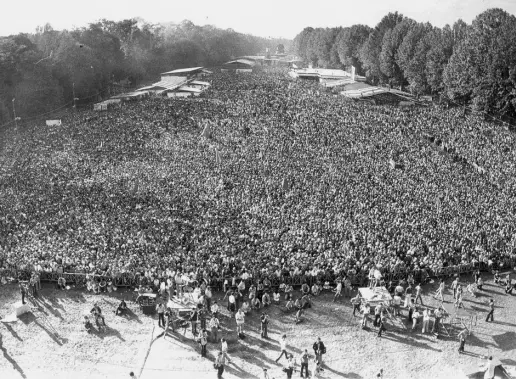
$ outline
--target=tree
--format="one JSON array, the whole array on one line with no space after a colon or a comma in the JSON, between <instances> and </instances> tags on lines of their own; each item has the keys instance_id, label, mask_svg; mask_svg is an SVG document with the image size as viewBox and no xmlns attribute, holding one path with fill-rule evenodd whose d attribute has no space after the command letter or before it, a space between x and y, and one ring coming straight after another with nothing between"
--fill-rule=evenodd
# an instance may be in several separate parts
<instances>
[{"instance_id":1,"label":"tree","mask_svg":"<svg viewBox=\"0 0 516 379\"><path fill-rule=\"evenodd\" d=\"M470 27L466 31L465 36L454 50L449 63L444 71L444 84L446 93L452 100L461 101L470 101L477 110L489 113L500 113L512 116L516 115L516 93L514 89L516 82L516 17L500 9L490 9L477 16ZM465 30L459 27L459 34Z\"/></svg>"},{"instance_id":2,"label":"tree","mask_svg":"<svg viewBox=\"0 0 516 379\"><path fill-rule=\"evenodd\" d=\"M371 28L365 25L354 25L348 28L343 28L339 33L335 41L335 45L340 62L343 66L354 66L358 74L363 75L364 73L361 61L360 60L360 51L362 47L367 40L372 30Z\"/></svg>"}]
</instances>

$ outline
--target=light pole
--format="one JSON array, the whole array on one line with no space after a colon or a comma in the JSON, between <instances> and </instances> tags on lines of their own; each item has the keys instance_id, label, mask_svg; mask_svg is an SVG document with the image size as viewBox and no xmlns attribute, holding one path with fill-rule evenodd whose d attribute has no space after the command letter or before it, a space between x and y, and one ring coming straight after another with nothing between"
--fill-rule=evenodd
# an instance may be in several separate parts
<instances>
[{"instance_id":1,"label":"light pole","mask_svg":"<svg viewBox=\"0 0 516 379\"><path fill-rule=\"evenodd\" d=\"M16 130L17 128L17 119L15 109L15 98L12 99L13 110L15 125Z\"/></svg>"}]
</instances>

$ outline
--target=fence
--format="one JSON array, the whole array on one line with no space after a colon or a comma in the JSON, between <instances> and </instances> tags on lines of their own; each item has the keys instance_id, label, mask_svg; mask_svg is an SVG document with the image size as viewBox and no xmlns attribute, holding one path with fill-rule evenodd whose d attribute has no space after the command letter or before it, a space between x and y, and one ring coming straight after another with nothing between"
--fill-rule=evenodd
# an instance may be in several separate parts
<instances>
[{"instance_id":1,"label":"fence","mask_svg":"<svg viewBox=\"0 0 516 379\"><path fill-rule=\"evenodd\" d=\"M470 273L477 269L483 272L499 269L514 268L516 264L516 257L507 258L489 265L483 262L474 264L465 264L440 268L436 270L422 269L413 270L397 269L391 271L383 270L383 278L387 283L391 281L396 282L406 278L411 274L416 282L422 282L427 278L446 278L456 274L460 275ZM273 287L279 287L282 283L293 286L300 286L305 283L311 286L317 282L326 283L324 282L334 283L336 278L335 274L327 272L316 276L306 275L279 275L267 276ZM145 276L129 273L122 273L115 275L88 275L107 281L111 281L115 287L135 287L141 284L148 284L149 280ZM86 287L87 273L74 273L40 272L40 278L41 282L57 282L58 278L62 276L68 284L72 284L78 287ZM13 267L9 269L0 269L0 278L12 278L20 280L29 280L32 272L27 269L19 269ZM367 284L368 276L364 271L357 274L348 275L353 286L363 286ZM219 277L212 279L207 279L210 285L221 290L226 279L231 285L232 277ZM253 273L251 277L253 281L267 277L260 273Z\"/></svg>"}]
</instances>

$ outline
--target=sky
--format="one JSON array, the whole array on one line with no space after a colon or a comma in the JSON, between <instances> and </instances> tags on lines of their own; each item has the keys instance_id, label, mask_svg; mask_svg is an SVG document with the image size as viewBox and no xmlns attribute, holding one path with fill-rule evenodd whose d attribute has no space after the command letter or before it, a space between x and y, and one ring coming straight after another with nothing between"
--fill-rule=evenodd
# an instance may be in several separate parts
<instances>
[{"instance_id":1,"label":"sky","mask_svg":"<svg viewBox=\"0 0 516 379\"><path fill-rule=\"evenodd\" d=\"M261 0L255 1L229 0L147 0L143 1L127 0L91 0L84 2L65 0L19 0L9 1L2 5L2 16L0 24L0 35L34 32L37 26L49 23L57 30L86 26L90 23L103 18L117 21L128 18L139 17L151 23L170 22L179 22L186 19L198 25L210 24L224 29L231 28L239 32L265 37L275 37L294 38L305 26L324 27L347 26L359 23L374 26L389 12L396 11L419 22L428 22L439 27L453 23L460 18L469 23L480 13L489 8L501 8L512 14L516 14L516 0L355 0L324 0L316 1L294 0Z\"/></svg>"}]
</instances>

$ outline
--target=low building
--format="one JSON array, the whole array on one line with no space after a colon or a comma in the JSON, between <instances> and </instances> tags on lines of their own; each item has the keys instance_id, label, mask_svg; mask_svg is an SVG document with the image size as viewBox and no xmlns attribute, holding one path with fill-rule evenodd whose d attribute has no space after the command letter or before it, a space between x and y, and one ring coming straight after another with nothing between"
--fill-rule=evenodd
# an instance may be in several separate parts
<instances>
[{"instance_id":1,"label":"low building","mask_svg":"<svg viewBox=\"0 0 516 379\"><path fill-rule=\"evenodd\" d=\"M161 73L161 79L162 81L167 79L171 77L186 77L187 79L191 79L196 78L202 74L205 73L204 67L194 67L190 68L183 68Z\"/></svg>"},{"instance_id":2,"label":"low building","mask_svg":"<svg viewBox=\"0 0 516 379\"><path fill-rule=\"evenodd\" d=\"M221 68L221 72L232 72L241 73L252 72L253 68L256 64L256 62L252 60L248 59L237 59L235 60L229 61L223 64Z\"/></svg>"},{"instance_id":3,"label":"low building","mask_svg":"<svg viewBox=\"0 0 516 379\"><path fill-rule=\"evenodd\" d=\"M168 92L173 91L182 86L187 84L188 80L187 77L175 76L170 76L165 79L151 85L138 89L137 92L144 91L157 95L164 94Z\"/></svg>"}]
</instances>

